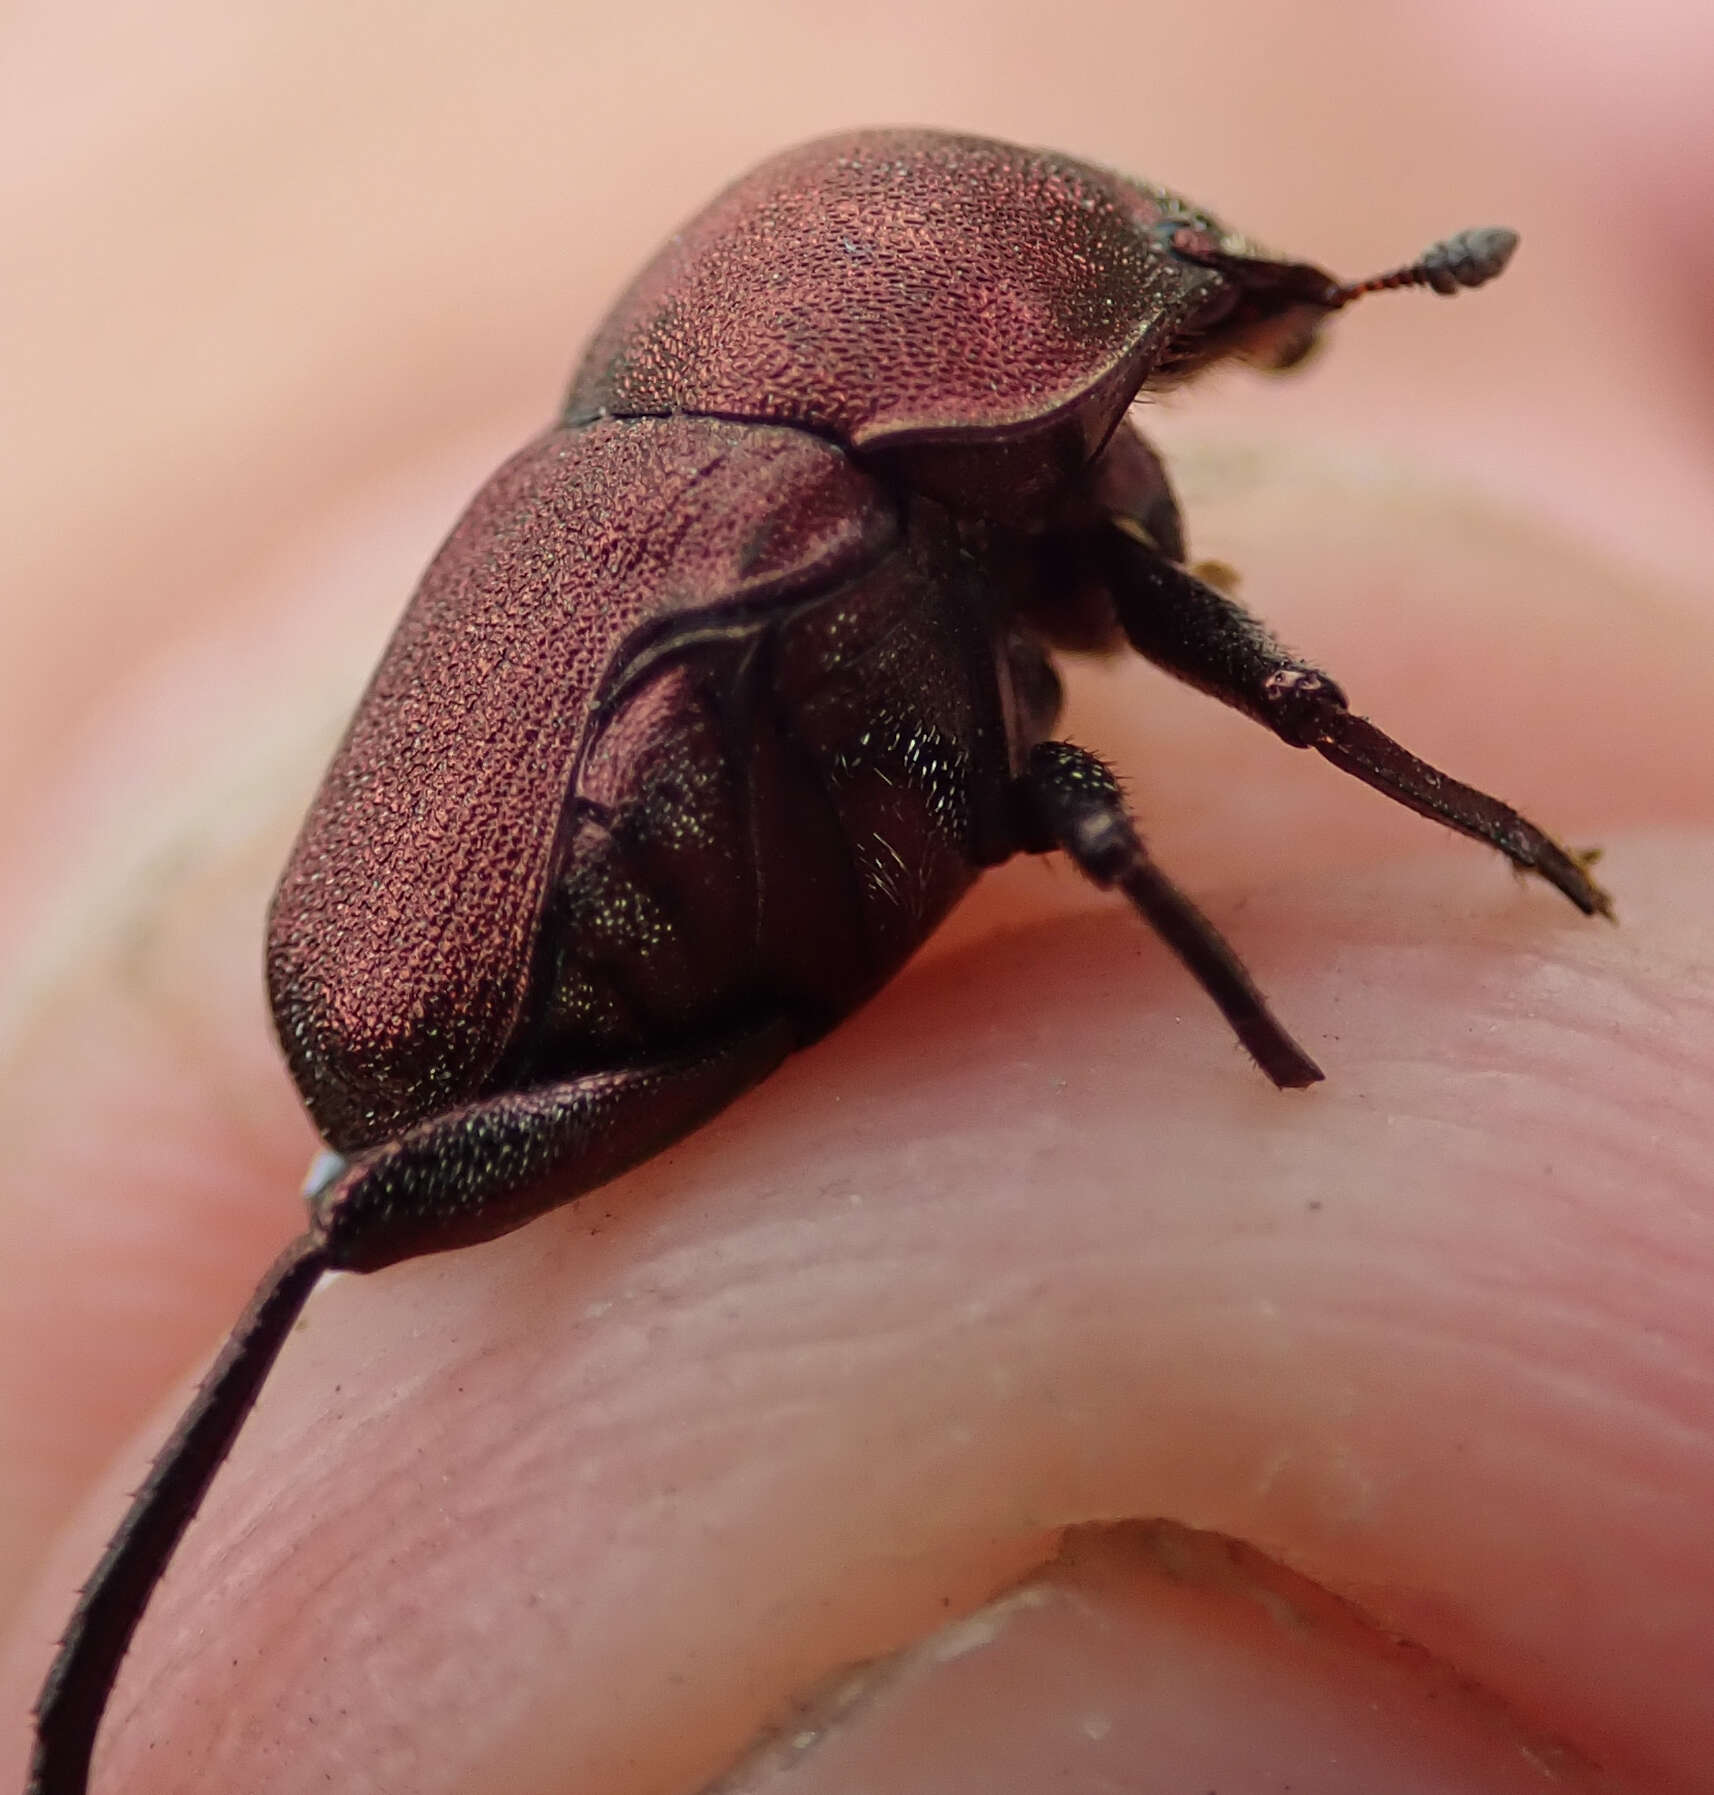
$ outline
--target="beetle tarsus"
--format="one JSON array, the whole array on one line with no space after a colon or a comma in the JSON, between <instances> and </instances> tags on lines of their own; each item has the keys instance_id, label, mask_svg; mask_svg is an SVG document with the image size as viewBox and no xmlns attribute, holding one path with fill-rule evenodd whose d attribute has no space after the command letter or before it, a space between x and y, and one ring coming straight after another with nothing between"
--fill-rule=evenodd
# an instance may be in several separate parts
<instances>
[{"instance_id":1,"label":"beetle tarsus","mask_svg":"<svg viewBox=\"0 0 1714 1795\"><path fill-rule=\"evenodd\" d=\"M1550 883L1585 915L1614 916L1611 897L1589 876L1588 858L1565 848L1511 807L1442 773L1409 752L1367 720L1341 707L1329 706L1310 745L1339 768L1418 813L1498 849L1522 871L1533 872Z\"/></svg>"},{"instance_id":2,"label":"beetle tarsus","mask_svg":"<svg viewBox=\"0 0 1714 1795\"><path fill-rule=\"evenodd\" d=\"M1097 756L1066 742L1045 742L1033 748L1019 788L1020 806L1028 819L1026 840L1029 847L1061 846L1096 885L1118 888L1200 983L1263 1072L1280 1088L1305 1088L1325 1076L1276 1019L1235 952L1190 899L1173 884L1149 856L1126 809L1114 774Z\"/></svg>"},{"instance_id":3,"label":"beetle tarsus","mask_svg":"<svg viewBox=\"0 0 1714 1795\"><path fill-rule=\"evenodd\" d=\"M301 1236L275 1260L182 1419L164 1446L82 1594L65 1633L36 1708L37 1738L27 1795L84 1795L96 1735L111 1685L152 1592L251 1409L281 1347L328 1263L318 1234Z\"/></svg>"}]
</instances>

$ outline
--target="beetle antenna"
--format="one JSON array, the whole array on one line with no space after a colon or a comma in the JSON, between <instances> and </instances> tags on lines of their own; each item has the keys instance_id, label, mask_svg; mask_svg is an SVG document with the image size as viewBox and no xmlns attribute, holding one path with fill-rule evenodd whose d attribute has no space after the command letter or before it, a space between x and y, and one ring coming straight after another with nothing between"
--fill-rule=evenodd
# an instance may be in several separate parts
<instances>
[{"instance_id":1,"label":"beetle antenna","mask_svg":"<svg viewBox=\"0 0 1714 1795\"><path fill-rule=\"evenodd\" d=\"M1520 239L1515 231L1499 227L1470 229L1436 243L1411 264L1359 282L1332 286L1321 303L1329 310L1341 308L1364 294L1412 286L1428 286L1441 295L1450 295L1462 288L1476 288L1504 271Z\"/></svg>"},{"instance_id":2,"label":"beetle antenna","mask_svg":"<svg viewBox=\"0 0 1714 1795\"><path fill-rule=\"evenodd\" d=\"M63 1638L36 1711L38 1740L27 1795L82 1795L106 1698L151 1594L228 1451L280 1349L328 1262L320 1234L311 1232L291 1244L271 1266L172 1436L167 1441L82 1595Z\"/></svg>"}]
</instances>

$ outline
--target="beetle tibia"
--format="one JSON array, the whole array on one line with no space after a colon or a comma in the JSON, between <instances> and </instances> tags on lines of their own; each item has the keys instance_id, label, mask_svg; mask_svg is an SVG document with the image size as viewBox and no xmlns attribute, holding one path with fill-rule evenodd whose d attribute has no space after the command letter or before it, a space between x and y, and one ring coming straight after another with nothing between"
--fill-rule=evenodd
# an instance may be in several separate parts
<instances>
[{"instance_id":1,"label":"beetle tibia","mask_svg":"<svg viewBox=\"0 0 1714 1795\"><path fill-rule=\"evenodd\" d=\"M1151 859L1137 833L1111 770L1094 755L1069 743L1049 741L1034 746L1017 792L1025 820L1025 846L1034 849L1061 846L1096 885L1119 888L1208 993L1259 1067L1280 1088L1305 1088L1325 1076L1274 1016L1238 957L1216 928Z\"/></svg>"},{"instance_id":2,"label":"beetle tibia","mask_svg":"<svg viewBox=\"0 0 1714 1795\"><path fill-rule=\"evenodd\" d=\"M1292 746L1314 749L1333 764L1408 808L1503 853L1518 869L1542 876L1585 914L1612 915L1611 900L1589 874L1585 858L1564 847L1509 805L1440 771L1412 754L1370 721L1350 711L1344 692L1328 674L1293 656L1237 601L1146 547L1120 517L1104 537L1105 565L1120 622L1136 651L1175 676L1250 715Z\"/></svg>"}]
</instances>

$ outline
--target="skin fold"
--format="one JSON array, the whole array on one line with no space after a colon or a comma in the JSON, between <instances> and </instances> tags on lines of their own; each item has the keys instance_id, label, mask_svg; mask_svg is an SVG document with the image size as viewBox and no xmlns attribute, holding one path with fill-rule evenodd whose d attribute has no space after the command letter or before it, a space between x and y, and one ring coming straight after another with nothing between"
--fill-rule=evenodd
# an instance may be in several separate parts
<instances>
[{"instance_id":1,"label":"skin fold","mask_svg":"<svg viewBox=\"0 0 1714 1795\"><path fill-rule=\"evenodd\" d=\"M1144 419L1174 462L1195 551L1235 565L1245 599L1404 743L1603 855L1614 929L1135 663L1076 673L1067 732L1117 764L1160 862L1199 897L1330 1078L1309 1094L1270 1091L1161 947L1058 860L1003 868L879 1000L688 1144L507 1241L321 1289L137 1638L97 1759L95 1788L693 1791L779 1728L732 1789L1120 1787L1698 1790L1714 1739L1702 1668L1714 1657L1713 946L1714 766L1707 726L1714 606L1669 494L1707 491L1702 389L1638 375L1705 352L1682 274L1638 258L1624 333L1560 340L1611 302L1593 282L1530 286L1538 210L1551 268L1604 267L1633 218L1587 183L1671 165L1671 113L1531 163L1516 192L1484 198L1493 140L1449 147L1420 230L1373 206L1343 239L1298 241L1318 208L1332 225L1432 64L1473 97L1488 80L1403 7L1374 37L1402 72L1299 201L1234 196L1167 101L1139 150L1006 100L1041 83L1041 47L942 90L845 82L820 116L759 115L754 152L841 119L929 114L1142 165L1296 250L1378 264L1491 204L1526 233L1517 271L1454 308L1404 296L1341 323L1324 363L1293 386L1232 381ZM68 350L32 441L57 477L10 542L22 558L1 805L17 848L0 889L0 1602L0 1787L20 1779L27 1708L74 1589L253 1278L299 1221L294 1193L314 1144L267 1034L258 967L261 909L330 745L418 568L475 481L549 409L559 371L629 263L750 151L699 139L695 112L677 124L685 186L662 208L657 143L612 173L618 220L591 273L520 268L446 316L404 312L382 269L452 264L446 217L405 221L374 263L332 231L339 321L211 344L200 288L140 263L130 312L166 292L130 407ZM130 166L173 171L236 116L337 78L310 53L257 57L186 14L176 124L36 114L39 179L14 235L52 268ZM452 24L363 91L380 118L415 117L425 70L461 67ZM315 145L255 196L276 220L308 205ZM1551 123L1580 89L1559 56L1518 114ZM240 230L225 245L237 291L264 290L268 254ZM453 94L526 81L503 47ZM499 335L499 399L477 391L466 361ZM511 141L496 125L467 150L497 180ZM1252 119L1219 156L1279 162ZM350 414L352 385L395 400L381 424ZM504 327L506 280L524 297L523 349ZM488 228L530 242L524 200ZM583 50L642 54L615 26Z\"/></svg>"}]
</instances>

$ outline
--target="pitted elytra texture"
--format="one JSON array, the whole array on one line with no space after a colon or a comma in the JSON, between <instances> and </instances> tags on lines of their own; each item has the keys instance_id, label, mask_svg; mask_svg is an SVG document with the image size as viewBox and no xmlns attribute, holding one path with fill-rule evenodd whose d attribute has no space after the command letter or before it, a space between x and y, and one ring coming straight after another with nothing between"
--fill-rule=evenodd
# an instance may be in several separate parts
<instances>
[{"instance_id":1,"label":"pitted elytra texture","mask_svg":"<svg viewBox=\"0 0 1714 1795\"><path fill-rule=\"evenodd\" d=\"M436 558L370 685L296 844L272 907L267 962L274 1014L294 1074L326 1139L347 1152L383 1141L405 1124L475 1096L499 1061L522 1017L527 981L575 771L596 715L589 702L621 641L713 602L736 606L842 583L883 550L895 528L862 472L830 446L804 434L683 417L606 423L549 433L508 463L481 493Z\"/></svg>"},{"instance_id":2,"label":"pitted elytra texture","mask_svg":"<svg viewBox=\"0 0 1714 1795\"><path fill-rule=\"evenodd\" d=\"M620 302L590 348L567 405L568 419L687 410L810 426L866 450L906 435L1011 433L1081 404L1121 362L1144 363L1219 285L1218 276L1185 275L1148 233L1161 216L1157 194L1103 170L1048 152L923 131L858 133L802 146L761 165L673 238Z\"/></svg>"}]
</instances>

